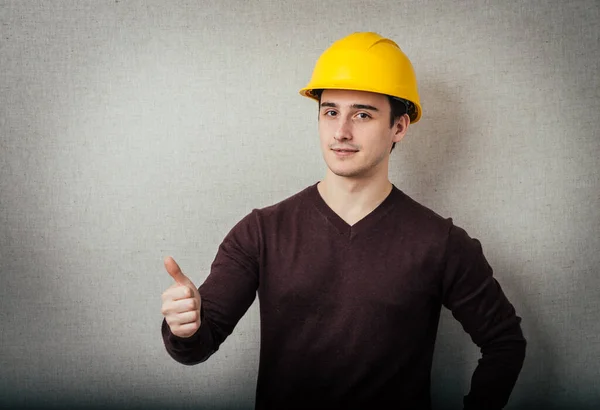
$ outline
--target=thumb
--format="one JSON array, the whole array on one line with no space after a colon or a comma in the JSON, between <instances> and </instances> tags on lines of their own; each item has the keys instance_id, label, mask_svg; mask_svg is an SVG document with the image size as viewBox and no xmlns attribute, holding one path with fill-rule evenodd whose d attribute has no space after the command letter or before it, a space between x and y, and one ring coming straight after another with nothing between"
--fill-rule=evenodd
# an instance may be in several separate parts
<instances>
[{"instance_id":1,"label":"thumb","mask_svg":"<svg viewBox=\"0 0 600 410\"><path fill-rule=\"evenodd\" d=\"M190 279L185 276L182 272L179 266L171 256L165 258L164 263L166 269L169 274L178 284L188 286L193 285Z\"/></svg>"}]
</instances>

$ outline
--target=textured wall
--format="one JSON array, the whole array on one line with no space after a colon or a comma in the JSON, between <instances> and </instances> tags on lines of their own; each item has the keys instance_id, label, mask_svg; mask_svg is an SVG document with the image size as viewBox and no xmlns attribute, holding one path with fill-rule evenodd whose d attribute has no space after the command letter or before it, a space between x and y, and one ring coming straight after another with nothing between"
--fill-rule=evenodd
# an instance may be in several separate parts
<instances>
[{"instance_id":1,"label":"textured wall","mask_svg":"<svg viewBox=\"0 0 600 410\"><path fill-rule=\"evenodd\" d=\"M375 31L395 39L412 60L418 76L425 115L393 153L391 180L405 192L463 227L480 240L496 275L521 316L529 346L527 359L508 408L598 408L600 404L600 152L600 5L596 0L580 1L313 1L0 1L0 405L55 407L95 402L117 407L252 408L258 357L258 312L256 303L218 353L204 365L188 367L175 363L165 353L160 336L160 294L172 282L162 267L162 257L171 254L198 284L203 280L223 235L249 210L279 201L323 177L324 167L318 147L315 104L296 93L308 81L315 59L333 41L354 31ZM443 313L433 371L433 399L438 409L459 408L479 353L452 316Z\"/></svg>"}]
</instances>

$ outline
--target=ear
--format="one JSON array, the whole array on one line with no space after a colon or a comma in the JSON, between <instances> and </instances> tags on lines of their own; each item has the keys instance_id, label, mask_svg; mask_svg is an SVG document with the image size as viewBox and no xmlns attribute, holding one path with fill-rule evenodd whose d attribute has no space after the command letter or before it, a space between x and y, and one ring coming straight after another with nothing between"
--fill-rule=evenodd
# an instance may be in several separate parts
<instances>
[{"instance_id":1,"label":"ear","mask_svg":"<svg viewBox=\"0 0 600 410\"><path fill-rule=\"evenodd\" d=\"M393 127L394 131L393 142L398 142L402 140L406 134L410 123L410 119L408 114L404 114L404 115L397 119Z\"/></svg>"}]
</instances>

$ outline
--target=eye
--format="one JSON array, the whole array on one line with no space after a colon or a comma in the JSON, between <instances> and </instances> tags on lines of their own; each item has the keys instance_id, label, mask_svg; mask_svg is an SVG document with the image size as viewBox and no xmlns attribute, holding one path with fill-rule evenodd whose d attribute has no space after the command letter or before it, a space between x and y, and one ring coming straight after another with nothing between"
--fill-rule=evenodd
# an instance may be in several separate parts
<instances>
[{"instance_id":1,"label":"eye","mask_svg":"<svg viewBox=\"0 0 600 410\"><path fill-rule=\"evenodd\" d=\"M358 113L357 116L360 119L368 119L372 117L368 114L364 112L360 112L362 113Z\"/></svg>"},{"instance_id":2,"label":"eye","mask_svg":"<svg viewBox=\"0 0 600 410\"><path fill-rule=\"evenodd\" d=\"M324 117L325 116L333 117L337 115L337 112L333 110L328 110L323 113Z\"/></svg>"}]
</instances>

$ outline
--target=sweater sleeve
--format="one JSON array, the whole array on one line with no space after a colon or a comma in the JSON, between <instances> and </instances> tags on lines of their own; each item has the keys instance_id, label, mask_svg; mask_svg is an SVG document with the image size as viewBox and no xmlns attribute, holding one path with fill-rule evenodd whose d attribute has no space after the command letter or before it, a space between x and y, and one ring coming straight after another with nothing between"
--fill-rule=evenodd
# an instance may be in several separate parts
<instances>
[{"instance_id":1,"label":"sweater sleeve","mask_svg":"<svg viewBox=\"0 0 600 410\"><path fill-rule=\"evenodd\" d=\"M479 241L470 237L462 228L451 225L446 246L444 275L442 280L443 292L443 303L452 313L479 348L482 355L472 376L470 392L464 398L464 409L502 409L507 403L522 367L525 357L526 343L520 325L521 319L493 276L492 269L485 258Z\"/></svg>"},{"instance_id":2,"label":"sweater sleeve","mask_svg":"<svg viewBox=\"0 0 600 410\"><path fill-rule=\"evenodd\" d=\"M206 361L212 354L216 352L224 341L232 332L238 322L252 304L256 296L259 275L258 266L260 236L255 211L244 218L228 233L218 249L217 254L211 266L211 270L205 281L199 288L201 300L201 326L195 334L188 338L179 338L171 332L169 327L163 318L161 330L164 344L169 355L175 360L183 364L192 365Z\"/></svg>"}]
</instances>

